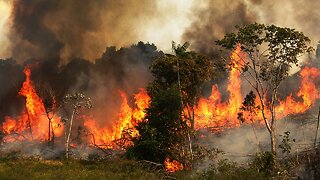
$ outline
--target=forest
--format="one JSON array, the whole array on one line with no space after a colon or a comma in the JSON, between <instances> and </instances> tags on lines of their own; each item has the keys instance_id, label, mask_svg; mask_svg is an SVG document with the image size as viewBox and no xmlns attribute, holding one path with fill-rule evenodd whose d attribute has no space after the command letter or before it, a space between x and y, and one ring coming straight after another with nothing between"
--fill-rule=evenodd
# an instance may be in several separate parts
<instances>
[{"instance_id":1,"label":"forest","mask_svg":"<svg viewBox=\"0 0 320 180\"><path fill-rule=\"evenodd\" d=\"M164 44L158 39L167 40L172 36L154 33L157 38L154 43L140 35L149 22L148 18L155 18L161 22L161 17L154 15L151 9L161 11L161 4L146 2L138 5L133 1L125 2L126 6L112 1L84 3L80 2L8 1L0 1L0 12L8 12L6 23L0 25L1 44L0 57L0 179L217 179L318 179L320 175L320 142L319 138L320 110L320 70L320 44L314 43L316 35L308 24L303 29L266 21L252 10L268 3L261 1L242 1L229 5L233 8L220 12L216 5L226 6L226 2L207 3L203 10L195 4L195 18L186 30L178 42L173 38ZM232 18L225 22L219 21L229 14ZM202 22L200 16L205 14L209 16ZM132 14L136 15L136 19L129 20ZM316 21L315 16L311 16L310 21ZM295 9L299 3L290 6Z\"/></svg>"}]
</instances>

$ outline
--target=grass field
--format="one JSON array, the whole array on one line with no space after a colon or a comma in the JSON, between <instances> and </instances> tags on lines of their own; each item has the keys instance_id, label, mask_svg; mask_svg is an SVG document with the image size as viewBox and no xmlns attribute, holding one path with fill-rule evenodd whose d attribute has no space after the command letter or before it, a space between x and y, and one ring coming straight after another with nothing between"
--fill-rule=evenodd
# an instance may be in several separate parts
<instances>
[{"instance_id":1,"label":"grass field","mask_svg":"<svg viewBox=\"0 0 320 180\"><path fill-rule=\"evenodd\" d=\"M70 161L62 160L50 160L28 159L19 159L15 160L9 159L0 159L0 180L9 179L15 179L19 180L26 179L58 179L56 180L63 179L146 179L150 180L155 179L160 179L162 175L157 172L148 171L144 168L137 164L137 162L122 159L117 161L116 160L100 162L88 161L68 160Z\"/></svg>"}]
</instances>

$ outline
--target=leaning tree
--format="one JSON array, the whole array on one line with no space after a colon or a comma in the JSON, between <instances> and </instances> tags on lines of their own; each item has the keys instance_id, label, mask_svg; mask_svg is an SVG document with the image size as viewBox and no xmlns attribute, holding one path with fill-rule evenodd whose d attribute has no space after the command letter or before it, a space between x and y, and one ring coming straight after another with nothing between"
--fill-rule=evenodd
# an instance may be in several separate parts
<instances>
[{"instance_id":1,"label":"leaning tree","mask_svg":"<svg viewBox=\"0 0 320 180\"><path fill-rule=\"evenodd\" d=\"M233 50L236 46L240 46L242 51L246 54L245 58L240 56L241 61L234 63L243 76L251 86L259 98L261 114L270 135L271 143L271 150L273 157L273 162L276 166L276 143L275 137L276 133L275 124L276 115L275 106L278 100L278 89L281 83L288 75L290 68L294 65L298 66L298 57L305 53L310 53L313 49L308 44L310 43L310 39L301 32L288 28L278 27L274 25L267 25L255 23L241 27L236 26L238 32L234 33L226 34L223 39L216 41L217 44L229 50ZM269 103L265 102L265 97L269 98ZM269 117L267 111L271 111Z\"/></svg>"}]
</instances>

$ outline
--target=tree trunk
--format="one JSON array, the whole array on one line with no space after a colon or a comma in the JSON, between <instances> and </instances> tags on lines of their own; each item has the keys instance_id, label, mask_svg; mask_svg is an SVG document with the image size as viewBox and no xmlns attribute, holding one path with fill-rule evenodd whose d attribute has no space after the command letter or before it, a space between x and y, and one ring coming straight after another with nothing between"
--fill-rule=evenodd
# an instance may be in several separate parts
<instances>
[{"instance_id":1,"label":"tree trunk","mask_svg":"<svg viewBox=\"0 0 320 180\"><path fill-rule=\"evenodd\" d=\"M276 167L277 163L276 156L276 141L275 136L276 132L275 134L275 129L273 125L271 127L270 139L271 137L271 151L272 155L273 167Z\"/></svg>"},{"instance_id":2,"label":"tree trunk","mask_svg":"<svg viewBox=\"0 0 320 180\"><path fill-rule=\"evenodd\" d=\"M55 139L55 135L53 126L51 124L51 148L54 148Z\"/></svg>"},{"instance_id":3,"label":"tree trunk","mask_svg":"<svg viewBox=\"0 0 320 180\"><path fill-rule=\"evenodd\" d=\"M193 131L194 129L195 122L194 117L194 105L192 105L191 110L192 110L190 119L191 121L191 127Z\"/></svg>"},{"instance_id":4,"label":"tree trunk","mask_svg":"<svg viewBox=\"0 0 320 180\"><path fill-rule=\"evenodd\" d=\"M51 145L51 120L49 117L48 122L48 147L52 146Z\"/></svg>"},{"instance_id":5,"label":"tree trunk","mask_svg":"<svg viewBox=\"0 0 320 180\"><path fill-rule=\"evenodd\" d=\"M271 149L272 155L273 165L274 169L277 165L276 147L276 115L275 106L275 102L277 98L277 88L274 88L272 97L271 108L271 125L270 129L271 129L270 133L271 139Z\"/></svg>"},{"instance_id":6,"label":"tree trunk","mask_svg":"<svg viewBox=\"0 0 320 180\"><path fill-rule=\"evenodd\" d=\"M320 105L319 107L318 115L317 122L317 127L315 137L314 144L314 148L318 147L316 146L317 144L318 131L320 122Z\"/></svg>"},{"instance_id":7,"label":"tree trunk","mask_svg":"<svg viewBox=\"0 0 320 180\"><path fill-rule=\"evenodd\" d=\"M69 129L66 141L66 157L68 160L69 156L69 147L70 137L72 129L73 120L75 112L75 109L73 109L72 116L71 114Z\"/></svg>"}]
</instances>

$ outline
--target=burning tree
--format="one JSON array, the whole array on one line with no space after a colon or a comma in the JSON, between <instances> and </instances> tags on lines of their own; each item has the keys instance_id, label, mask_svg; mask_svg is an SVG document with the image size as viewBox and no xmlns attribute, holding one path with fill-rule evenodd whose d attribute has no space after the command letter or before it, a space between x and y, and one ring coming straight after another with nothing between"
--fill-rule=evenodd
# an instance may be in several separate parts
<instances>
[{"instance_id":1,"label":"burning tree","mask_svg":"<svg viewBox=\"0 0 320 180\"><path fill-rule=\"evenodd\" d=\"M271 153L272 151L274 166L276 163L276 143L275 137L276 133L275 124L276 114L275 107L278 100L278 89L281 83L287 76L292 65L298 65L298 57L307 52L311 52L313 49L308 44L310 43L310 39L301 32L288 28L284 28L273 25L266 25L256 23L241 27L237 26L236 27L239 32L235 33L226 34L223 39L216 41L217 44L229 50L233 49L237 46L247 55L245 59L240 57L242 61L235 62L230 66L237 67L237 69L252 87L257 95L260 104L262 116L271 139ZM268 109L270 111L270 115L266 113ZM271 100L268 103L265 99Z\"/></svg>"}]
</instances>

